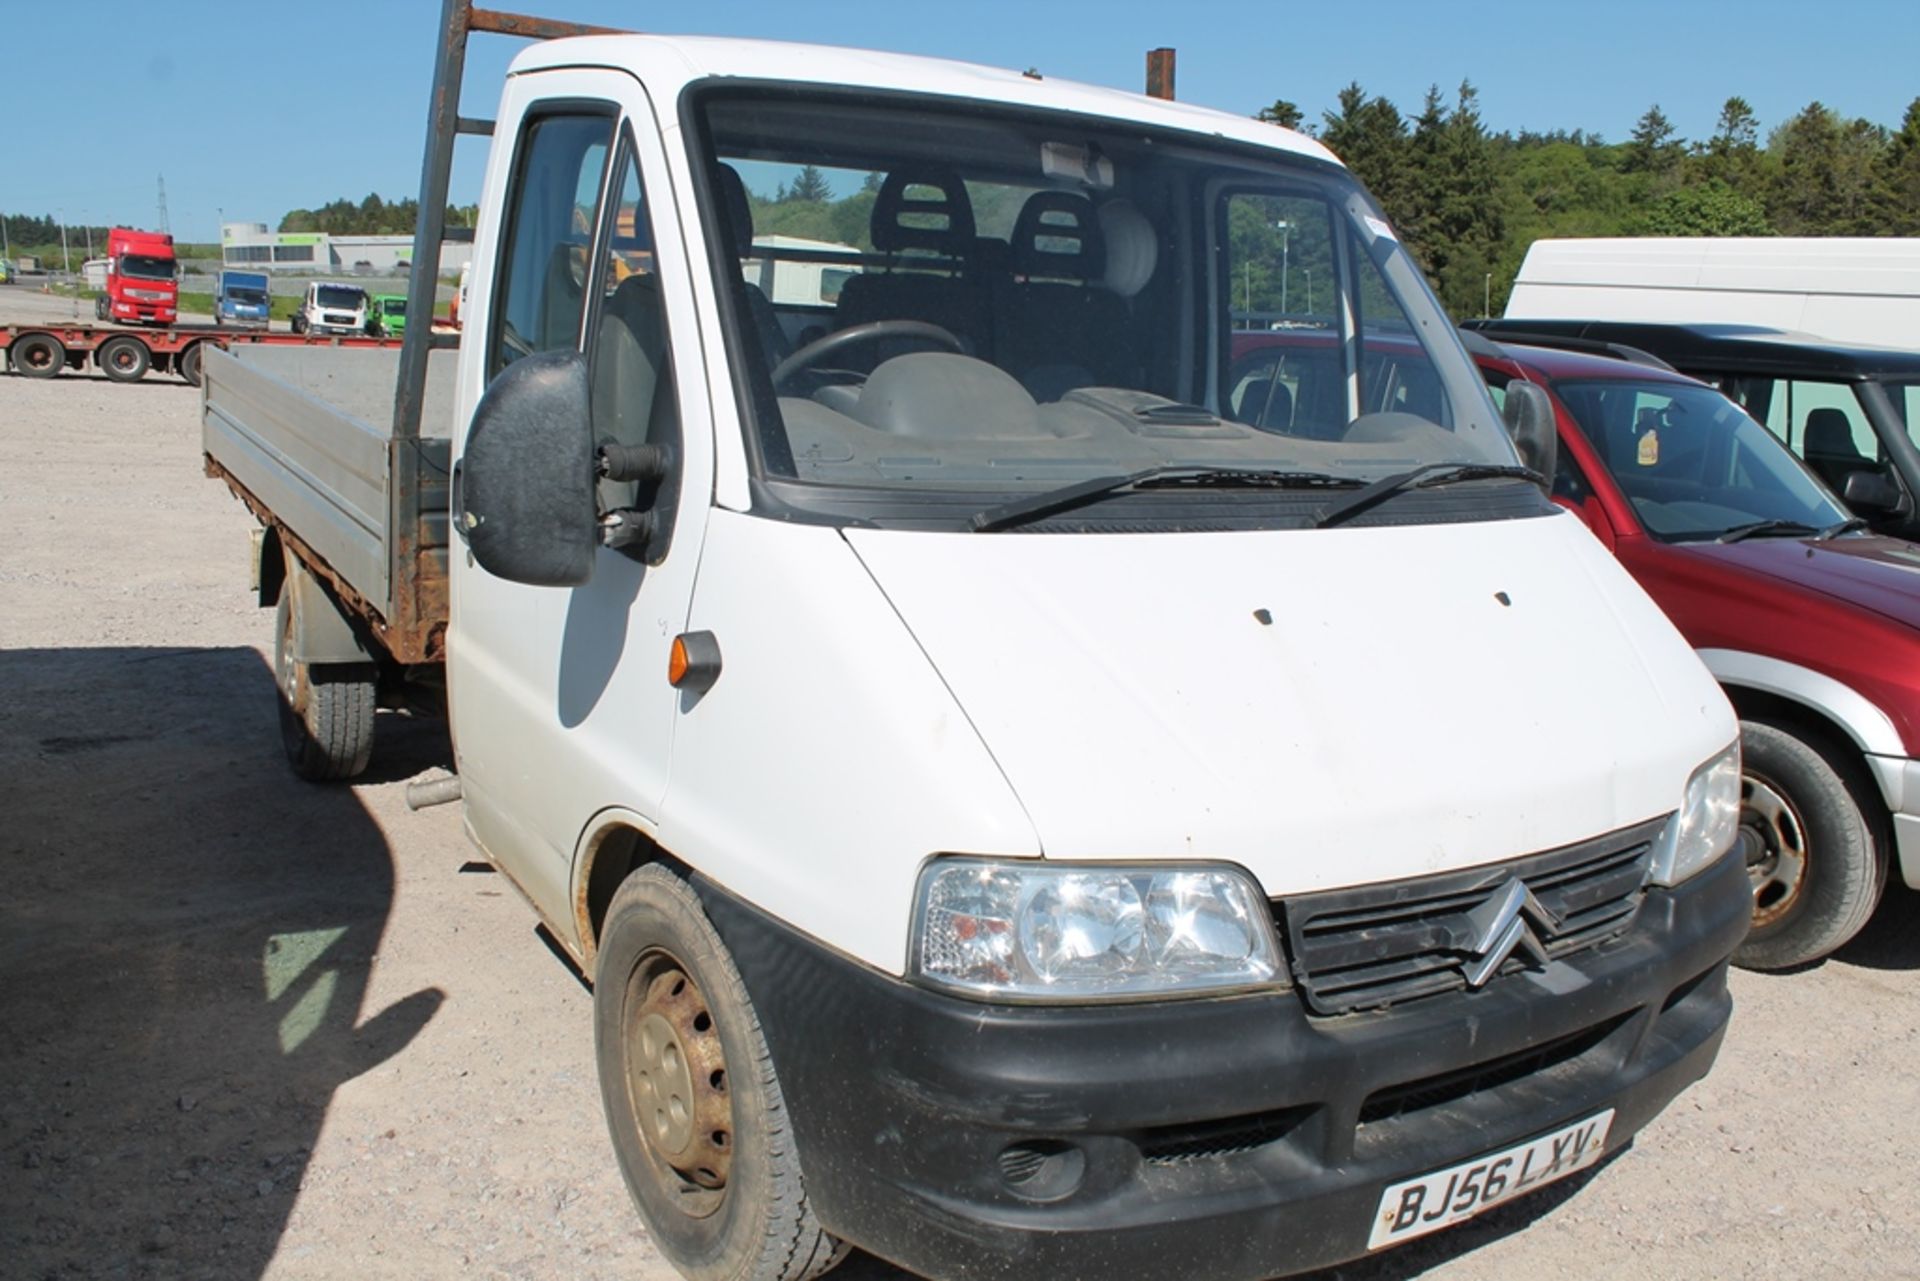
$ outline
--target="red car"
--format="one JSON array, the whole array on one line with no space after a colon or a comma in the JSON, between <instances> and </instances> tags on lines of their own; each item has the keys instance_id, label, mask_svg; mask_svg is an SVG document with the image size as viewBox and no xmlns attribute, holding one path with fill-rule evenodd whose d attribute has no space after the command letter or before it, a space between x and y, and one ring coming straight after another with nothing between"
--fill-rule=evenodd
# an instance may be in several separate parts
<instances>
[{"instance_id":1,"label":"red car","mask_svg":"<svg viewBox=\"0 0 1920 1281\"><path fill-rule=\"evenodd\" d=\"M1881 896L1891 862L1897 861L1906 883L1920 889L1920 638L1920 545L1872 534L1774 437L1720 393L1628 348L1611 348L1611 355L1495 344L1470 334L1467 342L1497 399L1513 379L1530 379L1550 391L1560 434L1552 497L1583 520L1678 626L1722 684L1742 719L1744 759L1741 834L1756 905L1752 933L1736 959L1751 968L1778 969L1813 961L1841 946L1864 925Z\"/></svg>"}]
</instances>

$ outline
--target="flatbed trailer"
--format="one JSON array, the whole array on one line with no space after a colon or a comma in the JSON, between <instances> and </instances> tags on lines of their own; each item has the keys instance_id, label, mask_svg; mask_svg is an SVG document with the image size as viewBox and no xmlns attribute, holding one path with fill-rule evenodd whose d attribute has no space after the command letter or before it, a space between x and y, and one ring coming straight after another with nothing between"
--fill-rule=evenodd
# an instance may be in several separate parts
<instances>
[{"instance_id":1,"label":"flatbed trailer","mask_svg":"<svg viewBox=\"0 0 1920 1281\"><path fill-rule=\"evenodd\" d=\"M91 363L113 381L135 382L151 371L174 374L193 386L200 385L206 345L223 350L242 345L302 346L399 347L400 339L347 337L326 338L265 331L238 331L210 326L176 326L154 329L84 322L0 324L0 353L5 353L11 371L29 377L54 378L63 368L82 369Z\"/></svg>"}]
</instances>

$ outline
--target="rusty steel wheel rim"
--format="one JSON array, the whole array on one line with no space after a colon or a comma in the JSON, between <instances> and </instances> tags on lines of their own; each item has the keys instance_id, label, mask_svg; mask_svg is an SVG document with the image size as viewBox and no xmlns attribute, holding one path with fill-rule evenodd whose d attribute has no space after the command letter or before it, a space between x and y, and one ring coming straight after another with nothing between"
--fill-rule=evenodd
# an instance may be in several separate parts
<instances>
[{"instance_id":1,"label":"rusty steel wheel rim","mask_svg":"<svg viewBox=\"0 0 1920 1281\"><path fill-rule=\"evenodd\" d=\"M1740 839L1754 901L1753 927L1758 929L1779 921L1795 907L1805 890L1810 859L1808 831L1804 818L1784 791L1762 777L1746 772L1741 779Z\"/></svg>"},{"instance_id":2,"label":"rusty steel wheel rim","mask_svg":"<svg viewBox=\"0 0 1920 1281\"><path fill-rule=\"evenodd\" d=\"M661 1188L672 1194L682 1211L697 1218L712 1213L723 1200L731 1168L733 1125L725 1056L713 1015L698 984L673 957L655 951L642 958L628 984L621 1029L627 1091L632 1118Z\"/></svg>"},{"instance_id":3,"label":"rusty steel wheel rim","mask_svg":"<svg viewBox=\"0 0 1920 1281\"><path fill-rule=\"evenodd\" d=\"M295 715L304 716L307 710L309 695L304 668L293 656L294 640L294 625L293 610L288 607L282 629L281 644L277 655L278 681L286 705ZM283 591L292 591L291 584L283 585Z\"/></svg>"}]
</instances>

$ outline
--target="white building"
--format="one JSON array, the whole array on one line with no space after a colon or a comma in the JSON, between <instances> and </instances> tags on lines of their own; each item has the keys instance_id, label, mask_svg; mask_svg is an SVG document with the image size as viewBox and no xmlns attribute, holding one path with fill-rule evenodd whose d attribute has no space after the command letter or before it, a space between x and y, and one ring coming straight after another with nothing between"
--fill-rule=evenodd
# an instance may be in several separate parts
<instances>
[{"instance_id":1,"label":"white building","mask_svg":"<svg viewBox=\"0 0 1920 1281\"><path fill-rule=\"evenodd\" d=\"M358 274L390 276L404 273L411 265L413 243L411 235L330 235L326 233L285 233L272 231L266 223L232 222L222 224L222 257L225 266L279 272L311 272L331 275ZM447 241L441 245L438 273L444 275L457 274L472 257L472 244Z\"/></svg>"}]
</instances>

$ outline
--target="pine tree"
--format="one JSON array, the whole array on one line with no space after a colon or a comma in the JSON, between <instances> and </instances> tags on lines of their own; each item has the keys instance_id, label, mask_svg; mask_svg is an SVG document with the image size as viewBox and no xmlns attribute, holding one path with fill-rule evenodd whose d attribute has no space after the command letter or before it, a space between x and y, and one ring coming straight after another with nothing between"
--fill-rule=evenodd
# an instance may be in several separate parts
<instances>
[{"instance_id":1,"label":"pine tree","mask_svg":"<svg viewBox=\"0 0 1920 1281\"><path fill-rule=\"evenodd\" d=\"M810 164L801 169L786 194L786 198L797 201L824 202L833 199L830 185L817 167Z\"/></svg>"},{"instance_id":2,"label":"pine tree","mask_svg":"<svg viewBox=\"0 0 1920 1281\"><path fill-rule=\"evenodd\" d=\"M1675 137L1676 130L1656 103L1637 122L1624 152L1621 168L1625 173L1644 173L1658 177L1670 175L1679 161L1682 149Z\"/></svg>"},{"instance_id":3,"label":"pine tree","mask_svg":"<svg viewBox=\"0 0 1920 1281\"><path fill-rule=\"evenodd\" d=\"M1256 116L1258 120L1291 129L1301 129L1304 116L1303 111L1293 102L1283 99L1277 99L1271 106L1262 109Z\"/></svg>"},{"instance_id":4,"label":"pine tree","mask_svg":"<svg viewBox=\"0 0 1920 1281\"><path fill-rule=\"evenodd\" d=\"M1920 98L1916 98L1908 107L1900 130L1892 136L1877 165L1876 220L1887 235L1920 235Z\"/></svg>"}]
</instances>

